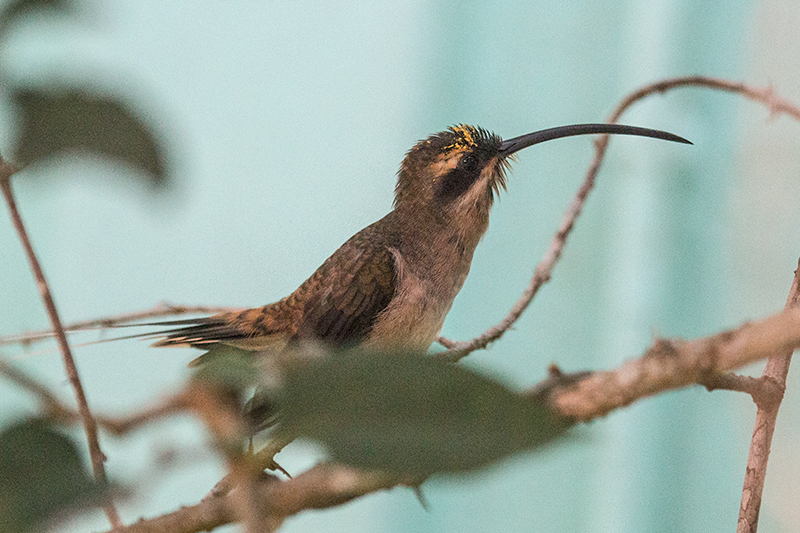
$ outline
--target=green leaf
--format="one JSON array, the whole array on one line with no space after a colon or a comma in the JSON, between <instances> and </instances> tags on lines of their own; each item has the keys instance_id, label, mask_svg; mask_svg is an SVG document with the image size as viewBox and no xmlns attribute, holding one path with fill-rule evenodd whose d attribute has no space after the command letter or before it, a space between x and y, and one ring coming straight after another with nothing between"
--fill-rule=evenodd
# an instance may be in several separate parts
<instances>
[{"instance_id":1,"label":"green leaf","mask_svg":"<svg viewBox=\"0 0 800 533\"><path fill-rule=\"evenodd\" d=\"M326 445L336 461L368 469L378 469L416 476L427 476L434 473L466 471L484 466L516 452L541 446L562 434L569 424L541 402L524 398L499 383L465 368L422 356L350 352L313 362L288 372L284 392L284 428Z\"/></svg>"},{"instance_id":2,"label":"green leaf","mask_svg":"<svg viewBox=\"0 0 800 533\"><path fill-rule=\"evenodd\" d=\"M99 491L88 475L76 447L69 438L53 429L49 422L39 419L30 419L5 428L0 434L0 533L15 533L33 530L58 513L96 501Z\"/></svg>"},{"instance_id":3,"label":"green leaf","mask_svg":"<svg viewBox=\"0 0 800 533\"><path fill-rule=\"evenodd\" d=\"M111 97L96 96L76 89L66 89L47 91L31 88L14 90L14 100L21 112L21 125L15 158L19 164L27 164L53 156L79 151L104 156L130 164L142 170L152 185L164 184L166 177L165 164L161 148L152 131L134 115L125 104Z\"/></svg>"},{"instance_id":4,"label":"green leaf","mask_svg":"<svg viewBox=\"0 0 800 533\"><path fill-rule=\"evenodd\" d=\"M229 389L242 390L256 385L259 379L259 373L255 365L253 352L248 351L220 344L213 347L201 356L191 363L198 367L194 375L194 380L205 381Z\"/></svg>"},{"instance_id":5,"label":"green leaf","mask_svg":"<svg viewBox=\"0 0 800 533\"><path fill-rule=\"evenodd\" d=\"M22 16L29 13L37 11L51 10L61 14L67 14L72 11L72 2L68 0L14 0L5 4L0 14L0 40L4 40L10 27Z\"/></svg>"}]
</instances>

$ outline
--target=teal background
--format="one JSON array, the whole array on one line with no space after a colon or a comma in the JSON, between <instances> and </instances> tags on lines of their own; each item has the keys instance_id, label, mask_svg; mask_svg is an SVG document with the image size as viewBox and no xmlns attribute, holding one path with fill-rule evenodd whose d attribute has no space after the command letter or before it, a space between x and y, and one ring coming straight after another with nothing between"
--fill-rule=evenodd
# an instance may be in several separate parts
<instances>
[{"instance_id":1,"label":"teal background","mask_svg":"<svg viewBox=\"0 0 800 533\"><path fill-rule=\"evenodd\" d=\"M31 167L14 178L18 200L65 322L146 309L161 301L257 307L291 291L349 236L389 211L399 161L417 140L455 123L477 124L506 137L561 124L602 121L621 97L644 84L669 76L705 74L773 86L780 95L800 102L800 5L790 0L490 2L234 2L86 1L72 21L40 16L15 29L0 61L21 82L59 77L123 95L164 138L175 183L166 193L153 197L132 169L83 161ZM554 276L513 330L488 350L472 354L464 364L486 370L521 390L543 378L551 361L568 370L611 368L643 352L655 335L702 336L782 308L800 250L800 126L730 94L682 88L639 104L623 122L671 130L696 142L692 148L644 139L614 138L604 168ZM518 457L473 475L429 480L424 487L432 509L426 513L406 488L372 495L333 510L304 513L286 522L283 531L541 531L546 532L733 531L755 409L745 396L694 387L648 399L581 428L571 443ZM521 152L469 276L444 325L444 336L470 339L501 319L524 287L553 235L592 155L591 139L575 137ZM102 435L110 476L136 489L136 496L120 505L126 523L197 502L224 472L205 446L205 434L191 419L164 422L124 440ZM90 404L99 413L122 413L150 404L185 382L192 350L151 350L142 342L128 341L75 349ZM797 381L793 370L775 436L761 517L761 531L800 531ZM5 220L0 225L0 335L46 327L47 322L16 237ZM1 351L71 400L57 353ZM0 387L1 418L9 420L34 411L31 399L4 382ZM320 452L298 442L278 457L285 468L297 473L317 460ZM0 152L11 152L15 117L4 103L0 108ZM69 521L68 531L96 531L108 527L99 510ZM178 450L177 464L158 461L169 450Z\"/></svg>"}]
</instances>

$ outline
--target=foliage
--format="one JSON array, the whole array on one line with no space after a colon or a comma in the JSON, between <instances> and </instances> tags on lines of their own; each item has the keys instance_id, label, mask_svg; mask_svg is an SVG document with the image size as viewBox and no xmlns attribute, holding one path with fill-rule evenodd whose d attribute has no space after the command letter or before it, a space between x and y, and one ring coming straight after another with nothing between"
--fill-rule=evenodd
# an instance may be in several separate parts
<instances>
[{"instance_id":1,"label":"foliage","mask_svg":"<svg viewBox=\"0 0 800 533\"><path fill-rule=\"evenodd\" d=\"M0 533L22 532L36 529L61 512L95 503L99 490L88 475L80 455L71 439L58 431L46 420L32 418L6 427L0 434Z\"/></svg>"},{"instance_id":2,"label":"foliage","mask_svg":"<svg viewBox=\"0 0 800 533\"><path fill-rule=\"evenodd\" d=\"M24 165L39 161L83 153L108 158L129 164L142 171L139 177L152 185L163 185L167 178L164 149L151 127L137 117L137 110L128 105L119 95L99 94L97 88L87 80L83 84L69 83L54 76L50 79L44 79L36 86L19 87L12 84L5 72L0 69L0 82L11 87L11 101L20 116L20 126L13 163ZM6 5L0 14L0 46L4 43L10 29L25 20L27 16L37 16L46 11L62 17L72 15L76 9L69 0L17 0Z\"/></svg>"},{"instance_id":3,"label":"foliage","mask_svg":"<svg viewBox=\"0 0 800 533\"><path fill-rule=\"evenodd\" d=\"M542 402L516 394L502 384L465 368L421 355L352 351L307 363L288 373L284 394L284 430L325 443L336 461L368 469L386 470L405 475L425 477L436 473L465 471L485 466L515 452L540 446L561 435L569 424Z\"/></svg>"}]
</instances>

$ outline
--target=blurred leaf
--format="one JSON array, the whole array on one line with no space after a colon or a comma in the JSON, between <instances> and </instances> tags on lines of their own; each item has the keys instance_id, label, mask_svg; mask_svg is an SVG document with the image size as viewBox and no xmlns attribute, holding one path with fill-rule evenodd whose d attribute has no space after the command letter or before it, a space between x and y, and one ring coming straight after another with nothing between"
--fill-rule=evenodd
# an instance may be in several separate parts
<instances>
[{"instance_id":1,"label":"blurred leaf","mask_svg":"<svg viewBox=\"0 0 800 533\"><path fill-rule=\"evenodd\" d=\"M68 0L14 0L5 4L0 14L0 40L5 39L8 30L18 18L32 12L39 10L45 10L49 9L62 14L67 14L72 11L73 3Z\"/></svg>"},{"instance_id":2,"label":"blurred leaf","mask_svg":"<svg viewBox=\"0 0 800 533\"><path fill-rule=\"evenodd\" d=\"M243 350L230 346L220 344L214 346L201 356L192 362L192 366L198 367L194 375L194 380L205 381L229 389L242 390L256 385L259 375L255 365L253 352Z\"/></svg>"},{"instance_id":3,"label":"blurred leaf","mask_svg":"<svg viewBox=\"0 0 800 533\"><path fill-rule=\"evenodd\" d=\"M54 430L49 422L39 419L30 419L5 428L0 434L0 533L15 533L28 531L50 519L60 512L95 501L98 494L96 486L88 476L76 447L66 436Z\"/></svg>"},{"instance_id":4,"label":"blurred leaf","mask_svg":"<svg viewBox=\"0 0 800 533\"><path fill-rule=\"evenodd\" d=\"M285 428L325 444L335 460L358 467L386 470L416 476L426 476L439 472L454 472L475 469L519 451L537 447L561 435L568 425L543 403L526 399L498 383L458 365L447 364L430 357L405 355L352 352L313 362L288 372L283 399Z\"/></svg>"},{"instance_id":5,"label":"blurred leaf","mask_svg":"<svg viewBox=\"0 0 800 533\"><path fill-rule=\"evenodd\" d=\"M95 96L78 90L45 91L30 88L15 90L14 99L21 112L21 125L15 157L17 162L23 164L72 151L81 150L123 161L133 165L144 171L152 185L162 184L166 178L162 151L153 134L124 104L110 97Z\"/></svg>"}]
</instances>

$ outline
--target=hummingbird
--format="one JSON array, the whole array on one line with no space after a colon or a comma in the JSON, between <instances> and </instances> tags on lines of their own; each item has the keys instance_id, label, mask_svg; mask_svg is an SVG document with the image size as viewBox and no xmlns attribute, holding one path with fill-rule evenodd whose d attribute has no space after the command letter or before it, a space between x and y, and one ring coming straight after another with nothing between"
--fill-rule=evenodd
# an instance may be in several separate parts
<instances>
[{"instance_id":1,"label":"hummingbird","mask_svg":"<svg viewBox=\"0 0 800 533\"><path fill-rule=\"evenodd\" d=\"M689 140L663 131L617 124L576 124L537 131L506 140L482 128L460 124L421 140L407 152L398 172L392 211L352 236L288 297L260 307L199 318L156 323L171 329L145 335L158 340L152 346L163 347L186 346L212 351L215 346L226 345L257 354L282 351L294 343L307 340L316 341L336 348L356 346L372 350L407 350L425 353L437 337L454 300L467 278L475 249L488 229L490 211L497 194L506 187L506 174L513 156L523 149L548 140L584 134L622 134L648 137L689 144Z\"/></svg>"}]
</instances>

